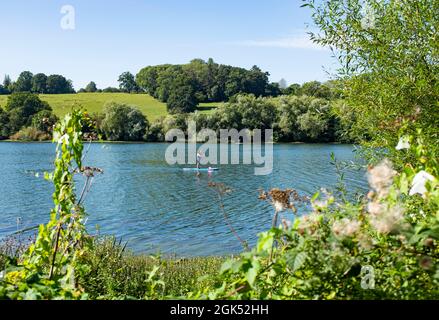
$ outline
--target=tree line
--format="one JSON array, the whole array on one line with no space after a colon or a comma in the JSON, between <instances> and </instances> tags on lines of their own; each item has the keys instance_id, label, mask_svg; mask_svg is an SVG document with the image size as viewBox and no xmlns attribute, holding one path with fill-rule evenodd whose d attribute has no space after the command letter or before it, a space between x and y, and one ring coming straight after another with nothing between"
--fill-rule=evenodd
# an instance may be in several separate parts
<instances>
[{"instance_id":1,"label":"tree line","mask_svg":"<svg viewBox=\"0 0 439 320\"><path fill-rule=\"evenodd\" d=\"M40 94L58 94L73 93L75 92L73 88L72 81L65 78L64 76L55 74L47 76L46 74L42 73L34 74L29 71L23 71L14 83L7 74L2 84L0 84L0 94L10 94L16 92L30 92Z\"/></svg>"},{"instance_id":2,"label":"tree line","mask_svg":"<svg viewBox=\"0 0 439 320\"><path fill-rule=\"evenodd\" d=\"M27 92L39 94L65 94L76 93L71 80L66 79L63 75L47 75L43 73L34 74L29 71L22 71L16 81L12 81L9 75L5 75L3 82L0 86L0 95L6 95L19 92ZM134 75L129 72L124 72L118 77L119 87L120 88L110 87L103 89L99 89L94 81L91 81L85 88L81 88L77 93L88 92L115 92L136 93L140 93L141 91L140 87L136 83Z\"/></svg>"},{"instance_id":3,"label":"tree line","mask_svg":"<svg viewBox=\"0 0 439 320\"><path fill-rule=\"evenodd\" d=\"M199 129L208 128L218 131L222 129L274 129L274 141L289 142L295 141L308 142L354 142L354 137L348 133L355 118L354 114L348 111L343 100L339 98L334 83L309 82L301 86L294 86L294 94L271 97L257 96L253 94L238 94L232 97L225 103L219 103L219 107L209 114L205 114L197 112L188 113L182 112L172 113L151 123L136 107L124 104L108 103L101 113L89 115L95 124L94 128L83 128L86 133L95 138L99 136L104 140L161 142L165 141L165 134L171 129L180 129L185 131L189 120L195 121ZM50 139L52 127L57 120L50 106L39 98L37 94L26 92L17 92L9 96L4 109L0 108L0 139L31 140L43 140ZM292 90L291 86L283 91Z\"/></svg>"},{"instance_id":4,"label":"tree line","mask_svg":"<svg viewBox=\"0 0 439 320\"><path fill-rule=\"evenodd\" d=\"M210 59L207 62L201 59L194 59L189 64L179 65L168 64L155 66L149 66L142 69L136 76L136 82L141 89L155 98L163 102L166 102L170 113L187 112L194 112L198 103L207 102L220 102L227 101L237 94L245 93L257 96L276 96L282 93L278 84L269 82L269 73L262 71L259 67L254 66L249 70L242 68L219 64Z\"/></svg>"},{"instance_id":5,"label":"tree line","mask_svg":"<svg viewBox=\"0 0 439 320\"><path fill-rule=\"evenodd\" d=\"M219 129L263 129L273 129L275 142L337 142L348 143L353 142L357 139L349 133L355 117L352 113L347 113L343 100L331 100L301 95L303 96L257 97L252 94L235 95L228 103L223 103L210 114L204 114L199 112L170 114L151 122L134 106L111 102L106 105L102 113L89 115L95 126L84 129L88 136L100 137L105 140L116 141L131 141L164 142L166 133L172 129L179 129L187 133L188 121L195 121L198 130L205 129L213 129L219 134ZM339 117L337 113L345 113L344 121Z\"/></svg>"}]
</instances>

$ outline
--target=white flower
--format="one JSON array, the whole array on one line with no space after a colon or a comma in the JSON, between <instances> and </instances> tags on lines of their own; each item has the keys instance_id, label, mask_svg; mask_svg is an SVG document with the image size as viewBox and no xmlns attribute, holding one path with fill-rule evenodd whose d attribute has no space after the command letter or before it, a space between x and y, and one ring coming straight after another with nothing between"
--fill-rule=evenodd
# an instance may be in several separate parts
<instances>
[{"instance_id":1,"label":"white flower","mask_svg":"<svg viewBox=\"0 0 439 320\"><path fill-rule=\"evenodd\" d=\"M361 224L361 222L356 220L350 220L346 218L342 219L335 222L334 223L332 227L332 230L335 235L343 238L344 237L350 237L352 236L359 231Z\"/></svg>"},{"instance_id":2,"label":"white flower","mask_svg":"<svg viewBox=\"0 0 439 320\"><path fill-rule=\"evenodd\" d=\"M367 207L368 212L373 215L379 215L383 210L383 205L377 202L370 202Z\"/></svg>"},{"instance_id":3,"label":"white flower","mask_svg":"<svg viewBox=\"0 0 439 320\"><path fill-rule=\"evenodd\" d=\"M314 210L316 211L320 211L326 209L330 204L334 202L334 198L324 187L323 189L322 187L321 192L323 195L323 197L319 199L314 200L311 204Z\"/></svg>"},{"instance_id":4,"label":"white flower","mask_svg":"<svg viewBox=\"0 0 439 320\"><path fill-rule=\"evenodd\" d=\"M404 218L402 207L396 206L389 209L378 216L371 216L370 221L371 224L378 233L387 234L399 228Z\"/></svg>"},{"instance_id":5,"label":"white flower","mask_svg":"<svg viewBox=\"0 0 439 320\"><path fill-rule=\"evenodd\" d=\"M396 151L397 150L409 149L410 147L409 138L406 136L400 138L398 143L396 147Z\"/></svg>"},{"instance_id":6,"label":"white flower","mask_svg":"<svg viewBox=\"0 0 439 320\"><path fill-rule=\"evenodd\" d=\"M392 165L390 161L385 158L382 162L373 168L369 169L368 176L368 180L370 185L377 193L379 198L387 196L389 189L393 182L393 178L396 174L392 167Z\"/></svg>"},{"instance_id":7,"label":"white flower","mask_svg":"<svg viewBox=\"0 0 439 320\"><path fill-rule=\"evenodd\" d=\"M274 201L274 203L273 204L276 212L281 212L285 210L285 208L284 204L279 201Z\"/></svg>"},{"instance_id":8,"label":"white flower","mask_svg":"<svg viewBox=\"0 0 439 320\"><path fill-rule=\"evenodd\" d=\"M0 271L0 280L4 280L3 279L5 275L5 272L4 271Z\"/></svg>"},{"instance_id":9,"label":"white flower","mask_svg":"<svg viewBox=\"0 0 439 320\"><path fill-rule=\"evenodd\" d=\"M435 177L425 171L419 171L421 172L417 173L413 180L412 185L412 187L409 193L410 197L416 194L419 194L424 196L427 191L426 186L427 181L434 181Z\"/></svg>"}]
</instances>

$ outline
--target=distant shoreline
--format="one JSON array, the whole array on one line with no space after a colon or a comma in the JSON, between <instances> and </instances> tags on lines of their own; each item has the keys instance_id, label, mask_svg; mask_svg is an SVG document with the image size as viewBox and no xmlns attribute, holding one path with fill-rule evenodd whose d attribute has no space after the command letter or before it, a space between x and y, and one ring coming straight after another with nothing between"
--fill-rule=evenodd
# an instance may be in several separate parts
<instances>
[{"instance_id":1,"label":"distant shoreline","mask_svg":"<svg viewBox=\"0 0 439 320\"><path fill-rule=\"evenodd\" d=\"M86 144L90 143L95 144L160 144L158 143L169 144L176 142L159 141L155 142L135 141L108 141L104 140L105 141L85 141L82 143ZM297 145L308 144L319 145L317 144L328 145L355 145L355 143L330 142L329 142L274 142L266 144L292 144ZM42 143L40 144L55 143L49 140L43 141L27 141L13 140L7 139L5 140L0 140L0 143L16 143L27 144L25 143L37 144ZM197 142L197 144L203 144L206 142ZM242 145L242 143L237 143L238 145ZM231 142L227 144L232 144Z\"/></svg>"}]
</instances>

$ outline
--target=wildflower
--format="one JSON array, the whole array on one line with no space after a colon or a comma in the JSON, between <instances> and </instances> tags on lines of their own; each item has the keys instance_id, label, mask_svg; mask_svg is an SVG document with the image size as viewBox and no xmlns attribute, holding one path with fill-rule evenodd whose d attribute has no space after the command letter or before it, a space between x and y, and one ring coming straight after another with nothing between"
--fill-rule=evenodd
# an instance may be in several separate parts
<instances>
[{"instance_id":1,"label":"wildflower","mask_svg":"<svg viewBox=\"0 0 439 320\"><path fill-rule=\"evenodd\" d=\"M409 149L410 148L409 137L405 136L400 138L398 143L396 147L396 151L397 150Z\"/></svg>"},{"instance_id":2,"label":"wildflower","mask_svg":"<svg viewBox=\"0 0 439 320\"><path fill-rule=\"evenodd\" d=\"M377 202L370 202L367 207L367 210L370 214L375 215L379 215L383 210L383 205Z\"/></svg>"},{"instance_id":3,"label":"wildflower","mask_svg":"<svg viewBox=\"0 0 439 320\"><path fill-rule=\"evenodd\" d=\"M399 228L404 217L403 214L403 210L399 206L395 206L382 212L381 214L372 216L370 222L373 228L378 232L383 234L387 234L392 232Z\"/></svg>"},{"instance_id":4,"label":"wildflower","mask_svg":"<svg viewBox=\"0 0 439 320\"><path fill-rule=\"evenodd\" d=\"M358 243L361 248L365 250L369 250L373 248L373 244L371 240L367 235L361 234L358 237Z\"/></svg>"},{"instance_id":5,"label":"wildflower","mask_svg":"<svg viewBox=\"0 0 439 320\"><path fill-rule=\"evenodd\" d=\"M412 187L409 193L410 197L416 194L421 194L419 195L425 196L425 195L427 191L426 187L426 183L429 181L434 181L435 177L425 171L419 171L421 172L417 173L413 180L412 185Z\"/></svg>"},{"instance_id":6,"label":"wildflower","mask_svg":"<svg viewBox=\"0 0 439 320\"><path fill-rule=\"evenodd\" d=\"M5 273L4 271L0 271L0 281L4 279Z\"/></svg>"},{"instance_id":7,"label":"wildflower","mask_svg":"<svg viewBox=\"0 0 439 320\"><path fill-rule=\"evenodd\" d=\"M316 230L320 222L322 216L318 213L314 212L312 213L302 217L298 225L298 231L302 236L305 232L306 231L310 231L311 235Z\"/></svg>"},{"instance_id":8,"label":"wildflower","mask_svg":"<svg viewBox=\"0 0 439 320\"><path fill-rule=\"evenodd\" d=\"M277 212L281 212L285 210L286 208L286 207L285 203L283 203L279 201L274 201L273 204L274 207Z\"/></svg>"},{"instance_id":9,"label":"wildflower","mask_svg":"<svg viewBox=\"0 0 439 320\"><path fill-rule=\"evenodd\" d=\"M345 218L337 221L333 223L332 229L333 233L337 236L342 238L347 237L351 237L356 233L358 232L361 226L361 222L357 220L351 220L347 218Z\"/></svg>"},{"instance_id":10,"label":"wildflower","mask_svg":"<svg viewBox=\"0 0 439 320\"><path fill-rule=\"evenodd\" d=\"M317 199L313 201L312 202L312 206L315 211L321 211L327 208L330 204L334 202L334 198L326 189L322 188L321 191L323 193L324 197L321 199Z\"/></svg>"},{"instance_id":11,"label":"wildflower","mask_svg":"<svg viewBox=\"0 0 439 320\"><path fill-rule=\"evenodd\" d=\"M370 168L368 174L368 180L370 185L376 192L380 198L387 196L394 177L396 175L396 171L393 170L391 162L386 159L379 164L373 168Z\"/></svg>"},{"instance_id":12,"label":"wildflower","mask_svg":"<svg viewBox=\"0 0 439 320\"><path fill-rule=\"evenodd\" d=\"M270 202L274 208L277 213L290 209L295 213L297 210L294 205L294 201L299 202L303 201L303 202L307 201L307 197L300 197L296 191L291 189L282 190L275 188L266 193L264 190L259 190L259 195L258 199Z\"/></svg>"}]
</instances>

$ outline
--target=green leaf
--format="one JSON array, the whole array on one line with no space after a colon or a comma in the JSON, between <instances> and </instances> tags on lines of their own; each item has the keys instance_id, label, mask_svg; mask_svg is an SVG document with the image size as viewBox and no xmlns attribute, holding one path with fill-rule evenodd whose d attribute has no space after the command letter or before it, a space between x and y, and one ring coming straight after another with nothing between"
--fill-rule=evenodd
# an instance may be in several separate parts
<instances>
[{"instance_id":1,"label":"green leaf","mask_svg":"<svg viewBox=\"0 0 439 320\"><path fill-rule=\"evenodd\" d=\"M306 252L301 252L297 254L294 261L293 270L294 272L298 270L305 264L306 260L308 257Z\"/></svg>"}]
</instances>

